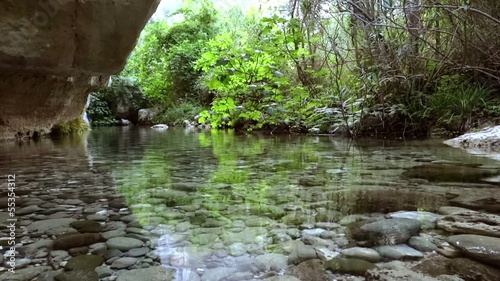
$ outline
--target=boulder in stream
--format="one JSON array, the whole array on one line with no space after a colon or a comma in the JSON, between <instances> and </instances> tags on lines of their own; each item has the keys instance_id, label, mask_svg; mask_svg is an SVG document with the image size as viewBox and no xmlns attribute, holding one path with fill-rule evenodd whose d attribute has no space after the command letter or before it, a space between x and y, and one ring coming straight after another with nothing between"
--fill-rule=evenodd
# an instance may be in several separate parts
<instances>
[{"instance_id":1,"label":"boulder in stream","mask_svg":"<svg viewBox=\"0 0 500 281\"><path fill-rule=\"evenodd\" d=\"M390 245L401 244L407 242L410 237L417 235L420 229L420 223L416 220L409 219L403 218L395 218L393 219L386 219L370 223L363 225L360 229L361 232L364 233L369 242L375 245Z\"/></svg>"},{"instance_id":2,"label":"boulder in stream","mask_svg":"<svg viewBox=\"0 0 500 281\"><path fill-rule=\"evenodd\" d=\"M449 140L444 141L444 143L453 147L461 148L466 149L473 149L488 152L500 152L500 126L496 126L490 127L477 132L471 132Z\"/></svg>"},{"instance_id":3,"label":"boulder in stream","mask_svg":"<svg viewBox=\"0 0 500 281\"><path fill-rule=\"evenodd\" d=\"M500 238L477 235L469 235L456 235L448 237L448 242L452 245L460 250L464 254L472 259L480 261L486 263L490 264L500 269Z\"/></svg>"}]
</instances>

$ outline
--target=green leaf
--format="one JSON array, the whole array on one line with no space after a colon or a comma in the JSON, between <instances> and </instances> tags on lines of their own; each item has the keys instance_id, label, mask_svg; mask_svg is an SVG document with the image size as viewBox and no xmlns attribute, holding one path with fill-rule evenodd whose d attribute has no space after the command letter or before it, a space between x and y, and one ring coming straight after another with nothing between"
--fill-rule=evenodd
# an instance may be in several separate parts
<instances>
[{"instance_id":1,"label":"green leaf","mask_svg":"<svg viewBox=\"0 0 500 281\"><path fill-rule=\"evenodd\" d=\"M207 87L210 89L215 90L219 89L224 85L217 79L219 78L215 77L213 78L207 83Z\"/></svg>"}]
</instances>

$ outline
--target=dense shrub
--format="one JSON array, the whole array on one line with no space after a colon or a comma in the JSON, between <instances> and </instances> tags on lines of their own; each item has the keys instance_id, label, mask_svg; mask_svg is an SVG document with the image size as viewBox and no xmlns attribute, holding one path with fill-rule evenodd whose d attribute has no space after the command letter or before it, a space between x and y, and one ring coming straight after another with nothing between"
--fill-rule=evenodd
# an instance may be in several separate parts
<instances>
[{"instance_id":1,"label":"dense shrub","mask_svg":"<svg viewBox=\"0 0 500 281\"><path fill-rule=\"evenodd\" d=\"M112 77L111 87L103 88L92 94L89 106L87 112L88 117L92 126L107 126L119 124L119 118L113 115L111 108L114 104L120 103L124 104L131 109L131 111L136 112L141 108L149 108L152 102L144 96L139 86L130 78L119 76Z\"/></svg>"},{"instance_id":2,"label":"dense shrub","mask_svg":"<svg viewBox=\"0 0 500 281\"><path fill-rule=\"evenodd\" d=\"M91 126L110 126L117 125L118 121L113 115L109 107L108 102L100 99L98 95L94 94L91 94L89 106L87 110L87 115L90 122Z\"/></svg>"},{"instance_id":3,"label":"dense shrub","mask_svg":"<svg viewBox=\"0 0 500 281\"><path fill-rule=\"evenodd\" d=\"M67 122L62 122L54 126L51 130L51 135L64 135L76 133L82 133L88 130L89 129L89 125L81 118L83 117L79 117L75 119Z\"/></svg>"},{"instance_id":4,"label":"dense shrub","mask_svg":"<svg viewBox=\"0 0 500 281\"><path fill-rule=\"evenodd\" d=\"M174 126L183 125L183 121L186 120L193 121L195 116L199 114L203 109L200 105L194 103L188 102L183 102L173 107L167 108L156 117L154 121L157 123L169 124Z\"/></svg>"},{"instance_id":5,"label":"dense shrub","mask_svg":"<svg viewBox=\"0 0 500 281\"><path fill-rule=\"evenodd\" d=\"M368 134L427 135L438 126L455 133L468 130L487 114L495 115L499 107L490 98L490 88L498 87L500 58L500 20L497 15L500 8L498 0L468 1L449 0L439 3L428 1L396 1L374 0L343 1L309 0L290 0L273 10L268 8L243 11L237 7L216 9L210 0L197 1L184 1L185 5L173 15L183 15L183 20L153 22L148 25L123 74L134 77L147 96L158 100L165 109L159 120L175 125L192 116L199 107L191 104L200 104L207 109L201 113L201 121L208 121L216 128L237 127L249 130L278 127L296 131L340 133L354 137ZM489 89L478 82L492 81Z\"/></svg>"},{"instance_id":6,"label":"dense shrub","mask_svg":"<svg viewBox=\"0 0 500 281\"><path fill-rule=\"evenodd\" d=\"M200 1L183 7L172 15L182 15L185 20L171 24L165 20L151 23L146 26L140 41L127 64L124 74L134 77L142 87L145 95L163 102L168 106L172 106L179 102L187 101L198 102L206 100L200 94L209 94L202 85L196 83L202 72L194 68L194 64L198 58L205 42L214 36L216 32L216 12L212 4L207 1Z\"/></svg>"}]
</instances>

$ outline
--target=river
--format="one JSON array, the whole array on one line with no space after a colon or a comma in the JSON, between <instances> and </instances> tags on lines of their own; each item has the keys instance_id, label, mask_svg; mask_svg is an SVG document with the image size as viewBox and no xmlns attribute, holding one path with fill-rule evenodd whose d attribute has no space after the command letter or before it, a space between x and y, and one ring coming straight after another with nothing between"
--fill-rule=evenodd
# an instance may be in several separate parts
<instances>
[{"instance_id":1,"label":"river","mask_svg":"<svg viewBox=\"0 0 500 281\"><path fill-rule=\"evenodd\" d=\"M141 268L150 269L160 264L167 266L169 278L179 280L268 280L290 276L290 265L308 260L295 250L298 260L291 257L294 252L292 242L300 240L307 246L314 246L319 259L331 259L342 250L356 245L356 221L377 221L388 213L400 211L418 211L436 213L443 206L452 205L478 209L478 203L468 200L482 194L499 193L495 180L488 182L483 179L495 175L500 166L498 162L443 145L441 140L353 140L326 136L240 134L230 131L204 131L177 129L162 131L133 127L94 128L89 134L21 143L0 143L1 201L3 272L9 269L7 239L8 200L7 175L15 175L16 211L16 272L25 270L27 275L12 277L0 274L0 280L17 280L55 271L47 266L47 255L51 255L56 268L70 264L72 257L91 252L94 261L107 261L95 274L90 272L88 279L73 280L113 280L123 272ZM46 245L29 246L41 240L61 239L65 233L78 233L99 233L106 238L87 245L78 242L56 249ZM441 230L433 228L421 232L420 236L433 238L437 246L446 235ZM326 280L356 280L353 274L318 272ZM78 220L88 222L80 229L73 223ZM77 260L75 270L89 270L85 267L79 269ZM419 172L416 166L427 167Z\"/></svg>"}]
</instances>

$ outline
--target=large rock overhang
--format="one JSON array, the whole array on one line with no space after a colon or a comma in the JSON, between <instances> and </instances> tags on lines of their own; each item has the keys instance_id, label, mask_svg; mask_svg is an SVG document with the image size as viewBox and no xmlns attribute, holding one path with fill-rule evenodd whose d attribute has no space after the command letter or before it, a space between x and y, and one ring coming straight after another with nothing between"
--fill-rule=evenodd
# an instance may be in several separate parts
<instances>
[{"instance_id":1,"label":"large rock overhang","mask_svg":"<svg viewBox=\"0 0 500 281\"><path fill-rule=\"evenodd\" d=\"M31 135L35 132L46 131L56 123L77 118L82 112L87 100L88 93L106 84L108 76L115 74L122 70L130 53L133 49L142 30L156 9L160 0L42 0L38 1L26 0L2 0L0 4L0 139L7 139Z\"/></svg>"}]
</instances>

